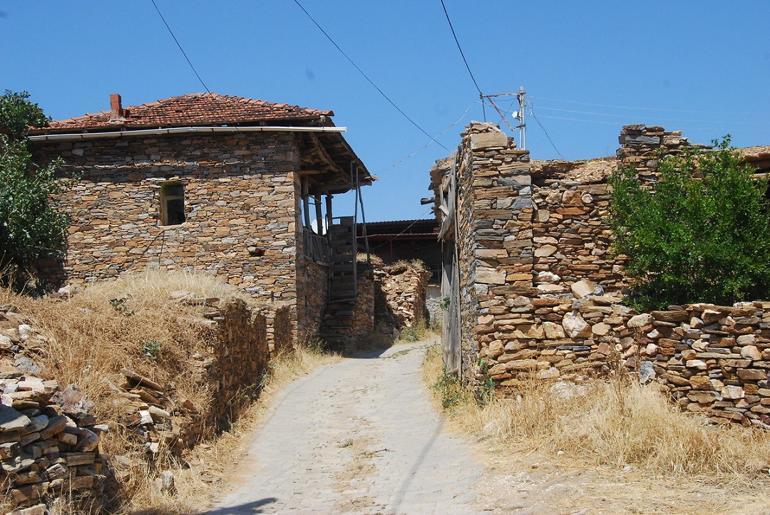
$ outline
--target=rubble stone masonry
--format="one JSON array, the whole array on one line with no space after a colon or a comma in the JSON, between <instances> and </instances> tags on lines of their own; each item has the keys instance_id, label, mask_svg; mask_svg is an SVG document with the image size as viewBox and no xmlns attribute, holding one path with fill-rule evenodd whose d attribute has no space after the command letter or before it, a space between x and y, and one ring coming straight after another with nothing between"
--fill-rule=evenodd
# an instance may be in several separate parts
<instances>
[{"instance_id":1,"label":"rubble stone masonry","mask_svg":"<svg viewBox=\"0 0 770 515\"><path fill-rule=\"evenodd\" d=\"M530 222L533 212L528 152L519 149L501 132L490 124L473 124L463 134L461 149L454 165L458 178L457 201L459 266L460 270L460 322L462 338L461 349L464 374L476 368L479 349L509 347L516 345L516 326L532 324L532 306L527 296L532 293L532 231ZM508 355L513 359L516 349L510 348Z\"/></svg>"},{"instance_id":2,"label":"rubble stone masonry","mask_svg":"<svg viewBox=\"0 0 770 515\"><path fill-rule=\"evenodd\" d=\"M295 172L299 169L298 153L291 134L271 134L138 137L68 142L37 142L34 148L39 159L61 156L65 160L64 173L80 175L74 187L61 198L61 204L72 217L65 270L70 281L83 282L114 277L127 270L142 270L148 267L200 270L216 274L262 300L288 300L296 298L295 268L296 228ZM179 181L184 187L186 221L179 225L160 226L160 188L165 181Z\"/></svg>"},{"instance_id":3,"label":"rubble stone masonry","mask_svg":"<svg viewBox=\"0 0 770 515\"><path fill-rule=\"evenodd\" d=\"M686 410L703 412L717 421L729 420L770 427L770 392L768 380L770 343L768 303L744 303L731 307L693 305L640 315L623 304L622 290L627 284L623 272L624 256L613 257L608 250L613 236L607 221L610 200L607 179L610 171L619 165L636 165L642 179L654 184L660 155L680 153L690 143L678 132L666 132L662 127L627 126L622 130L617 158L575 163L560 162L530 163L528 152L520 150L499 129L489 124L473 123L465 130L454 164L458 185L458 237L463 378L472 384L490 378L503 387L514 385L523 377L580 379L606 373L619 364L639 372L645 381L657 377Z\"/></svg>"}]
</instances>

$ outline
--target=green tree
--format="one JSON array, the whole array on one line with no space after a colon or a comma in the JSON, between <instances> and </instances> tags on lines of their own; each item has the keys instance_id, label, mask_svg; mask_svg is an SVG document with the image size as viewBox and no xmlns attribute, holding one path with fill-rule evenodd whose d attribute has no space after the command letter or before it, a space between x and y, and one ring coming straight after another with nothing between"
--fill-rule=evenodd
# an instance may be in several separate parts
<instances>
[{"instance_id":1,"label":"green tree","mask_svg":"<svg viewBox=\"0 0 770 515\"><path fill-rule=\"evenodd\" d=\"M0 132L5 132L12 140L20 140L24 138L29 127L38 127L47 125L50 120L39 106L29 100L30 95L27 91L17 92L6 90L0 98Z\"/></svg>"},{"instance_id":2,"label":"green tree","mask_svg":"<svg viewBox=\"0 0 770 515\"><path fill-rule=\"evenodd\" d=\"M770 221L766 196L768 185L765 179L754 177L755 170L729 145L730 141L727 136L710 150L688 149L682 155L662 157L659 164L659 178L653 189L642 184L633 168L622 168L611 176L612 195L610 220L616 237L615 251L628 257L626 272L633 281L631 300L640 310L694 302L729 304L737 301L769 298L770 288Z\"/></svg>"},{"instance_id":3,"label":"green tree","mask_svg":"<svg viewBox=\"0 0 770 515\"><path fill-rule=\"evenodd\" d=\"M57 180L56 172L62 162L56 160L44 166L35 165L27 145L26 134L29 127L46 124L48 120L38 106L28 100L27 92L15 93L6 91L0 98L0 282L22 288L34 277L35 265L38 259L55 256L61 256L66 244L67 215L53 207L52 198L62 192L68 185L67 181Z\"/></svg>"}]
</instances>

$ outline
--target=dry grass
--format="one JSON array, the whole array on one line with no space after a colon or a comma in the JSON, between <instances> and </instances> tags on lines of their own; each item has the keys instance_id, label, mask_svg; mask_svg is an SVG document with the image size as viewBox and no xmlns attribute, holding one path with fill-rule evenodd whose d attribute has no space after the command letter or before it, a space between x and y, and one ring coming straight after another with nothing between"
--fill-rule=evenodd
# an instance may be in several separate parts
<instances>
[{"instance_id":1,"label":"dry grass","mask_svg":"<svg viewBox=\"0 0 770 515\"><path fill-rule=\"evenodd\" d=\"M455 381L443 376L440 348L434 347L429 351L424 370L426 379L456 424L466 432L524 451L544 451L569 457L585 465L602 465L619 468L629 465L655 475L666 477L686 476L691 480L744 483L750 481L767 488L767 471L770 464L770 435L763 431L735 426L709 426L704 418L680 412L653 386L644 387L630 381L615 380L578 386L565 384L562 394L555 394L552 383L534 382L523 384L515 399L493 399L482 405Z\"/></svg>"},{"instance_id":2,"label":"dry grass","mask_svg":"<svg viewBox=\"0 0 770 515\"><path fill-rule=\"evenodd\" d=\"M123 382L121 368L129 368L164 385L171 386L178 401L189 400L204 414L212 400L196 358L207 356L210 334L195 320L201 318L205 307L184 305L171 298L173 292L186 291L197 297L225 299L236 297L254 303L234 288L209 275L154 271L124 276L118 280L91 285L67 300L35 299L0 289L0 304L10 304L34 319L34 326L51 336L44 354L37 359L44 367L44 374L58 380L61 385L74 384L94 403L93 413L99 421L109 423L110 431L102 438L101 451L112 458L111 463L124 477L120 485L120 511L129 512L139 509L161 513L190 513L201 506L198 501L208 492L207 481L236 456L227 452L237 435L261 409L258 402L228 432L197 447L190 455L174 456L164 451L152 465L145 462L143 445L134 438L125 424L125 414L135 411L121 408L128 402L119 387ZM271 362L271 371L265 379L265 393L326 359L317 347L302 344L296 353L280 356ZM157 472L164 469L174 470L179 495L171 496L158 493L152 482Z\"/></svg>"}]
</instances>

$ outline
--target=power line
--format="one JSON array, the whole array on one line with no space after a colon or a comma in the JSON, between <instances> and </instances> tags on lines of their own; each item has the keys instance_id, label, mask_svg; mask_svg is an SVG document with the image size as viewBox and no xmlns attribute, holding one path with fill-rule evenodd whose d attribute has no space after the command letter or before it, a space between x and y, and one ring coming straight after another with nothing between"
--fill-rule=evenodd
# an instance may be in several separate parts
<instances>
[{"instance_id":1,"label":"power line","mask_svg":"<svg viewBox=\"0 0 770 515\"><path fill-rule=\"evenodd\" d=\"M539 109L550 111L572 113L582 115L600 116L601 117L627 120L629 116L638 116L636 115L627 115L620 113L614 113L569 109L550 107L540 106ZM721 126L725 124L724 120L720 121L714 120L694 120L690 119L662 117L656 114L645 114L641 116L655 119L659 121L681 123L692 123L707 124ZM730 121L731 124L746 124L752 122L744 120Z\"/></svg>"},{"instance_id":2,"label":"power line","mask_svg":"<svg viewBox=\"0 0 770 515\"><path fill-rule=\"evenodd\" d=\"M315 19L302 4L299 0L294 0L295 4L299 7L317 28L363 77L372 86L377 90L379 94L407 120L411 124L431 140L442 148L448 151L449 149L437 140L398 106L363 70L336 42L322 26Z\"/></svg>"},{"instance_id":3,"label":"power line","mask_svg":"<svg viewBox=\"0 0 770 515\"><path fill-rule=\"evenodd\" d=\"M707 114L714 114L714 111L694 110L689 110L665 108L659 108L644 106L631 106L607 104L596 103L555 98L551 97L544 97L539 95L534 98L549 101L588 106L601 107L613 109L634 110L638 110L658 112L673 112L684 113Z\"/></svg>"},{"instance_id":4,"label":"power line","mask_svg":"<svg viewBox=\"0 0 770 515\"><path fill-rule=\"evenodd\" d=\"M484 100L484 96L480 87L470 67L460 43L447 9L444 0L440 0L446 19L448 23L455 42L470 77L476 88L482 101L482 108L485 122L486 120L486 116Z\"/></svg>"},{"instance_id":5,"label":"power line","mask_svg":"<svg viewBox=\"0 0 770 515\"><path fill-rule=\"evenodd\" d=\"M408 154L398 159L386 168L380 170L380 172L388 171L398 166L407 160L413 157L429 146L431 142L428 143L417 148ZM452 127L454 127L463 121L470 110L476 101L473 103L469 104L464 111L461 116L438 133L439 136L446 134Z\"/></svg>"},{"instance_id":6,"label":"power line","mask_svg":"<svg viewBox=\"0 0 770 515\"><path fill-rule=\"evenodd\" d=\"M210 94L210 91L208 87L201 77L177 38L161 12L155 0L151 0L152 3L157 13L171 36L187 62L193 72L206 91Z\"/></svg>"},{"instance_id":7,"label":"power line","mask_svg":"<svg viewBox=\"0 0 770 515\"><path fill-rule=\"evenodd\" d=\"M564 157L558 149L553 140L546 129L536 116L534 110L530 108L530 113L536 122L543 131L551 145L559 156L563 158Z\"/></svg>"}]
</instances>

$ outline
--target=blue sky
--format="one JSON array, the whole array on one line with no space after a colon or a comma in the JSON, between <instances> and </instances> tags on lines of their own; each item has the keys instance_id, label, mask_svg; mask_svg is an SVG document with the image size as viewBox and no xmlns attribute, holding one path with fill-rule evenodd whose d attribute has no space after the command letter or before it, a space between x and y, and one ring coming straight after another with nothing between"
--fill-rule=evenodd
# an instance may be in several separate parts
<instances>
[{"instance_id":1,"label":"blue sky","mask_svg":"<svg viewBox=\"0 0 770 515\"><path fill-rule=\"evenodd\" d=\"M706 142L730 132L736 146L770 144L770 2L759 0L732 2L706 0L629 2L605 1L477 1L445 0L469 62L484 92L513 91L524 84L536 114L565 158L574 159L614 154L621 124L653 123L684 131L691 141ZM380 181L364 192L369 220L399 219L430 216L418 198L427 195L428 171L434 160L448 154L401 118L315 28L291 0L205 1L156 0L211 91L335 110L335 124L348 127L347 139ZM202 90L148 0L75 2L0 0L0 88L29 91L51 116L59 118L108 109L108 93L121 92L125 106ZM463 124L482 117L477 93L460 60L438 0L397 0L381 1L303 0L305 6L335 39L400 106L448 148L456 147ZM557 153L534 121L530 119L527 143L534 159L557 158ZM342 198L339 214L352 204Z\"/></svg>"}]
</instances>

